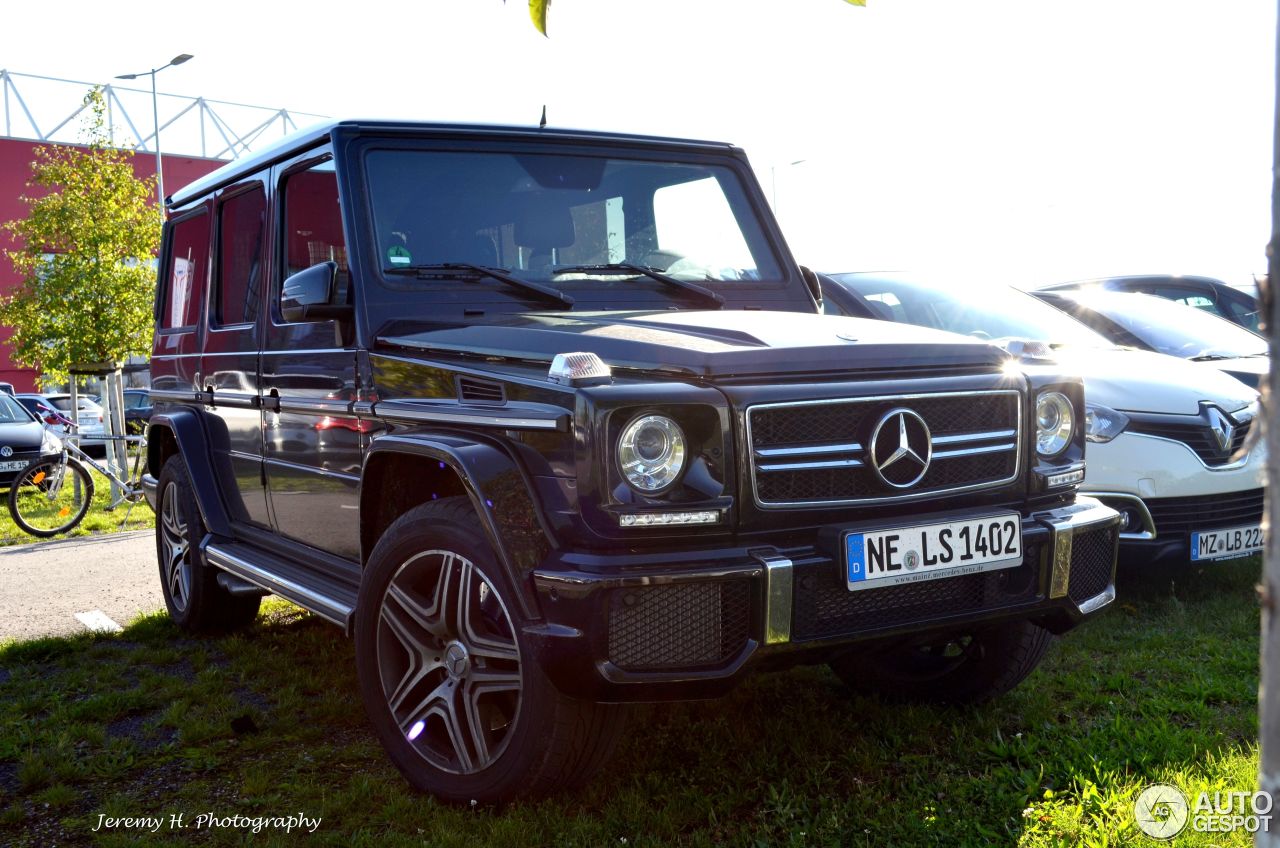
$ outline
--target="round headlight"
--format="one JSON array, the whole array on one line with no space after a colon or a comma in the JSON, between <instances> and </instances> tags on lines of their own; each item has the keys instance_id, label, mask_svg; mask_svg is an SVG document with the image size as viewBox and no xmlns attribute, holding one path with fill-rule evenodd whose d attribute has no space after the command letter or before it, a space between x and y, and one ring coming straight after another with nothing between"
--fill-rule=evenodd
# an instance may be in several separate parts
<instances>
[{"instance_id":1,"label":"round headlight","mask_svg":"<svg viewBox=\"0 0 1280 848\"><path fill-rule=\"evenodd\" d=\"M1037 450L1040 455L1050 457L1061 453L1070 443L1074 426L1074 414L1071 402L1066 396L1058 392L1044 392L1038 396L1036 406Z\"/></svg>"},{"instance_id":2,"label":"round headlight","mask_svg":"<svg viewBox=\"0 0 1280 848\"><path fill-rule=\"evenodd\" d=\"M621 470L628 483L641 493L652 494L665 489L677 480L685 463L686 448L684 435L678 423L662 415L644 415L630 422L622 432L618 445L618 459Z\"/></svg>"}]
</instances>

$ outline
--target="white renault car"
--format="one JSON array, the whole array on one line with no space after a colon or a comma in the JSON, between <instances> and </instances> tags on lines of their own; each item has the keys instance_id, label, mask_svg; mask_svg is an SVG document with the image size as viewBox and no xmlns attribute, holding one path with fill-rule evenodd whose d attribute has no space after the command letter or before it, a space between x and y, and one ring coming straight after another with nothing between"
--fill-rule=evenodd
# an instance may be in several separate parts
<instances>
[{"instance_id":1,"label":"white renault car","mask_svg":"<svg viewBox=\"0 0 1280 848\"><path fill-rule=\"evenodd\" d=\"M1019 356L1027 369L1052 360L1081 374L1085 380L1087 414L1085 422L1070 422L1068 409L1038 408L1042 429L1058 420L1065 430L1084 425L1087 434L1086 477L1081 491L1122 512L1121 561L1217 561L1251 555L1262 550L1261 525L1266 458L1264 446L1249 437L1257 410L1257 392L1227 374L1170 356L1116 346L1071 317L1012 287L929 283L905 275L846 273L823 278L825 312L917 324L992 340Z\"/></svg>"}]
</instances>

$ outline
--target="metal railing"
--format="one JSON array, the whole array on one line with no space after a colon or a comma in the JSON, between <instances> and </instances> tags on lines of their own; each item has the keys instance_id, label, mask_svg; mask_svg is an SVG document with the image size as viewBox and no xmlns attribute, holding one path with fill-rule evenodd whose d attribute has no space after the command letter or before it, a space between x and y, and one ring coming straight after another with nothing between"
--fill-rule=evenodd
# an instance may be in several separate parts
<instances>
[{"instance_id":1,"label":"metal railing","mask_svg":"<svg viewBox=\"0 0 1280 848\"><path fill-rule=\"evenodd\" d=\"M272 142L298 128L327 118L323 115L158 92L160 131L163 135L164 153L216 159L234 159ZM0 136L45 142L73 144L79 142L77 117L86 109L84 96L94 83L16 73L0 68ZM113 145L153 153L157 129L151 115L152 91L103 83L102 88L107 106L107 123L111 128Z\"/></svg>"}]
</instances>

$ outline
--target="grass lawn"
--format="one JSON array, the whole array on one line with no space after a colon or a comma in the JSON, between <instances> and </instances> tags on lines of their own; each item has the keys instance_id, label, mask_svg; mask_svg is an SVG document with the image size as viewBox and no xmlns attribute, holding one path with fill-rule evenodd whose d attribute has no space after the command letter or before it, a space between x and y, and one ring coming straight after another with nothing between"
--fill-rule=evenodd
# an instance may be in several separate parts
<instances>
[{"instance_id":1,"label":"grass lawn","mask_svg":"<svg viewBox=\"0 0 1280 848\"><path fill-rule=\"evenodd\" d=\"M142 617L119 635L50 639L0 646L0 845L183 843L253 845L610 846L1157 845L1134 828L1131 800L1149 782L1170 782L1188 791L1253 789L1257 767L1258 611L1254 588L1260 563L1254 559L1170 578L1124 579L1119 608L1059 641L1042 668L1012 694L981 708L908 707L850 695L822 666L758 677L721 701L638 708L620 755L587 792L499 811L445 807L409 790L369 734L357 696L351 644L336 629L283 602L270 603L253 629L230 637L191 640L160 616ZM278 830L193 829L196 815L322 817L316 832L304 838ZM132 827L92 832L101 815L166 817L157 835ZM1186 832L1173 845L1250 845L1244 832L1212 837ZM168 818L181 813L187 829L169 830Z\"/></svg>"},{"instance_id":2,"label":"grass lawn","mask_svg":"<svg viewBox=\"0 0 1280 848\"><path fill-rule=\"evenodd\" d=\"M86 466L93 479L94 487L94 497L92 505L82 521L68 533L54 538L105 534L154 528L155 515L144 500L133 506L126 523L121 525L130 506L126 503L111 511L105 510L111 500L110 479ZM43 541L25 533L14 523L7 507L8 489L0 489L0 543L0 547Z\"/></svg>"}]
</instances>

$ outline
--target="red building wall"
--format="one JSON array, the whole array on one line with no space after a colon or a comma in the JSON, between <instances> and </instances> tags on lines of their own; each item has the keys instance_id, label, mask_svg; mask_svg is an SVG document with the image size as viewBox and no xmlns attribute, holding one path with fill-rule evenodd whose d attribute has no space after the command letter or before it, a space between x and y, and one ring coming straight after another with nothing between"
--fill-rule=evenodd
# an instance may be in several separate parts
<instances>
[{"instance_id":1,"label":"red building wall","mask_svg":"<svg viewBox=\"0 0 1280 848\"><path fill-rule=\"evenodd\" d=\"M35 149L43 143L25 140L0 138L0 223L25 217L28 210L20 198L24 196L37 196L44 191L28 186ZM224 165L226 161L166 154L162 156L165 193L171 195L187 184ZM10 328L0 326L0 381L12 383L18 391L36 391L36 370L22 368L11 361L7 341L12 332ZM19 246L6 230L0 230L0 294L9 292L20 280L5 252ZM155 174L154 154L139 152L132 161L135 172L141 179Z\"/></svg>"}]
</instances>

